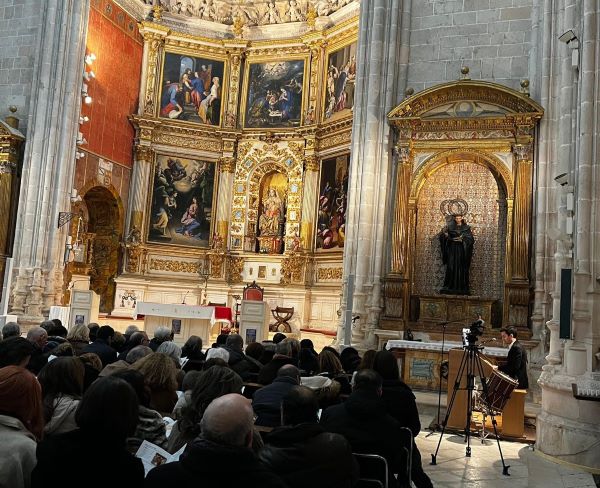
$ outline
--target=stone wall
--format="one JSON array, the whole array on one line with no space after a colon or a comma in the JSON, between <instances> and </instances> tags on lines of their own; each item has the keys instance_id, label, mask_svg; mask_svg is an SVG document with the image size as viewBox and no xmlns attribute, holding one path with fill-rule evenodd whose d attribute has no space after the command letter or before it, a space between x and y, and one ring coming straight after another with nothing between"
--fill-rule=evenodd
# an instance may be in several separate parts
<instances>
[{"instance_id":1,"label":"stone wall","mask_svg":"<svg viewBox=\"0 0 600 488\"><path fill-rule=\"evenodd\" d=\"M424 0L412 2L410 49L408 75L408 86L418 91L438 83L460 79L460 69L463 64L469 67L471 78L497 82L518 89L520 80L528 77L528 69L532 24L532 0Z\"/></svg>"},{"instance_id":2,"label":"stone wall","mask_svg":"<svg viewBox=\"0 0 600 488\"><path fill-rule=\"evenodd\" d=\"M14 104L18 109L17 115L21 121L20 128L25 134L28 123L27 119L29 107L34 64L37 52L38 38L42 20L43 1L39 0L1 0L0 5L0 119L9 114L8 107Z\"/></svg>"}]
</instances>

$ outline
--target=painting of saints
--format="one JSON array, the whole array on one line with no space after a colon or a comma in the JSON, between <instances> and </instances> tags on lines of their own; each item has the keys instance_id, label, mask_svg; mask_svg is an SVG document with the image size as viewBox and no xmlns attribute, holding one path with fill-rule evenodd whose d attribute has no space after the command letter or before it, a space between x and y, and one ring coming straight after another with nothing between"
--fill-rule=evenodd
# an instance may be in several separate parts
<instances>
[{"instance_id":1,"label":"painting of saints","mask_svg":"<svg viewBox=\"0 0 600 488\"><path fill-rule=\"evenodd\" d=\"M354 101L354 94L356 79L356 53L357 43L355 42L329 54L328 58L325 88L324 113L324 119L335 119L351 113L353 109Z\"/></svg>"},{"instance_id":2,"label":"painting of saints","mask_svg":"<svg viewBox=\"0 0 600 488\"><path fill-rule=\"evenodd\" d=\"M152 197L151 218L150 227L148 233L148 241L198 247L208 247L213 217L213 197L215 185L215 163L175 157L159 155L157 159Z\"/></svg>"},{"instance_id":3,"label":"painting of saints","mask_svg":"<svg viewBox=\"0 0 600 488\"><path fill-rule=\"evenodd\" d=\"M303 87L305 60L295 60L264 63L251 63L248 72L245 117L245 127L254 128L298 127L301 123L304 91Z\"/></svg>"},{"instance_id":4,"label":"painting of saints","mask_svg":"<svg viewBox=\"0 0 600 488\"><path fill-rule=\"evenodd\" d=\"M223 61L211 60L173 53L166 53L163 68L162 86L160 112L161 117L216 126L220 125L221 117L221 90L225 65Z\"/></svg>"},{"instance_id":5,"label":"painting of saints","mask_svg":"<svg viewBox=\"0 0 600 488\"><path fill-rule=\"evenodd\" d=\"M322 161L320 178L316 238L316 250L338 250L344 246L347 202L349 155L342 156Z\"/></svg>"}]
</instances>

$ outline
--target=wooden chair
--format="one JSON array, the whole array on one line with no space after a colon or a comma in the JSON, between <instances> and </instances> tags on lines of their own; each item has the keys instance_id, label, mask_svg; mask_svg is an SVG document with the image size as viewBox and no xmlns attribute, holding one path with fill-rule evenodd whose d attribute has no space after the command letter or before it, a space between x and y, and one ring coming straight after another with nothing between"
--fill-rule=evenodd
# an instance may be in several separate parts
<instances>
[{"instance_id":1,"label":"wooden chair","mask_svg":"<svg viewBox=\"0 0 600 488\"><path fill-rule=\"evenodd\" d=\"M269 329L272 332L280 332L291 333L292 329L288 321L291 319L294 313L294 307L281 307L277 306L276 308L271 310L272 315L277 322L270 324Z\"/></svg>"},{"instance_id":2,"label":"wooden chair","mask_svg":"<svg viewBox=\"0 0 600 488\"><path fill-rule=\"evenodd\" d=\"M264 293L264 288L260 287L254 280L251 284L246 286L243 291L243 300L258 301L263 301Z\"/></svg>"}]
</instances>

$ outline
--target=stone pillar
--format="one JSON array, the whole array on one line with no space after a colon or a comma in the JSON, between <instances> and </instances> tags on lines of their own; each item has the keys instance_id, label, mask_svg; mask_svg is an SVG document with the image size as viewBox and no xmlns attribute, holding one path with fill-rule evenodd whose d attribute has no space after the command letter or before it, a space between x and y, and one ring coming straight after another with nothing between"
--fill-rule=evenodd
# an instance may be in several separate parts
<instances>
[{"instance_id":1,"label":"stone pillar","mask_svg":"<svg viewBox=\"0 0 600 488\"><path fill-rule=\"evenodd\" d=\"M400 0L372 0L361 5L357 59L358 66L352 135L349 193L349 203L344 254L344 295L342 303L342 310L348 309L361 317L353 331L352 342L364 348L376 346L377 339L374 332L379 320L386 239L385 227L391 223L389 196L389 189L392 184L392 164L390 138L390 129L386 116L399 100L398 93L398 75L399 65L395 61L400 54L401 21L403 15L409 15L402 10L403 4ZM344 338L344 323L342 318L338 330L338 342ZM347 296L347 286L350 279L354 282L354 296Z\"/></svg>"},{"instance_id":2,"label":"stone pillar","mask_svg":"<svg viewBox=\"0 0 600 488\"><path fill-rule=\"evenodd\" d=\"M160 88L160 83L159 79L160 73L159 58L160 50L169 31L168 28L155 24L157 23L142 22L140 32L144 38L144 46L142 62L142 72L140 84L140 101L138 111L139 115L145 115L150 117L158 115L159 106L155 106L154 101L158 99L157 93Z\"/></svg>"},{"instance_id":3,"label":"stone pillar","mask_svg":"<svg viewBox=\"0 0 600 488\"><path fill-rule=\"evenodd\" d=\"M147 206L149 186L153 176L154 153L150 146L146 145L136 145L134 151L134 160L128 203L125 235L128 236L135 229L141 232L142 240L146 239L144 231L147 227Z\"/></svg>"},{"instance_id":4,"label":"stone pillar","mask_svg":"<svg viewBox=\"0 0 600 488\"><path fill-rule=\"evenodd\" d=\"M62 294L62 268L67 226L57 230L58 213L70 210L70 195L74 176L76 142L80 109L89 0L46 0L42 13L42 25L37 48L38 54L34 68L27 140L25 148L19 209L14 240L20 244L15 248L14 274L15 280L12 292L11 312L19 315L24 323L39 323L48 312L50 306L58 303Z\"/></svg>"},{"instance_id":5,"label":"stone pillar","mask_svg":"<svg viewBox=\"0 0 600 488\"><path fill-rule=\"evenodd\" d=\"M319 161L314 154L305 158L304 173L304 179L301 228L301 240L303 249L309 251L313 249L315 235L314 234L315 223L314 219L315 213L315 208L318 196L318 187Z\"/></svg>"}]
</instances>

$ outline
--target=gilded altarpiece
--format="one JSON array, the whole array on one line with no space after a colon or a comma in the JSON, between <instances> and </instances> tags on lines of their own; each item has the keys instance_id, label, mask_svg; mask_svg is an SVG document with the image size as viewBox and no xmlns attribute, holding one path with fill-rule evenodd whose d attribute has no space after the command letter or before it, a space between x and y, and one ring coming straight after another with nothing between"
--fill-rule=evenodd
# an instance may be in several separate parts
<instances>
[{"instance_id":1,"label":"gilded altarpiece","mask_svg":"<svg viewBox=\"0 0 600 488\"><path fill-rule=\"evenodd\" d=\"M139 112L129 117L136 130L135 160L123 247L125 258L117 283L115 315L128 316L136 301L154 301L162 303L200 303L203 297L199 276L209 261L208 301L232 305L246 283L255 280L265 287L269 306L295 307L293 327L296 332L301 326L335 331L342 273L342 252L315 254L315 233L319 196L319 173L322 160L348 154L351 140L352 113L347 104L333 120L320 120L328 59L340 49L347 49L344 67L352 56L357 37L358 20L355 16L327 30L312 30L295 39L247 41L238 33L232 39L213 39L177 32L159 22L142 22L140 30L145 40ZM156 168L169 169L169 159L176 171L186 168L181 181L186 182L206 164L215 169L213 206L205 205L203 210L210 213L210 235L185 234L182 211L194 203L179 201L166 228L157 220L158 206L153 194ZM278 90L283 101L290 100L290 104L278 103L267 106L268 123L244 124L253 66L276 70L278 61L297 64L296 68L269 84L254 82L254 88L263 89L265 102ZM202 123L202 103L209 104L214 81L199 98L193 93L209 63L223 63L219 97L221 112L219 123ZM260 217L273 201L281 201L281 248L269 248L260 244ZM290 111L292 123L275 123L279 108ZM162 237L172 227L176 242ZM161 112L171 101L179 102Z\"/></svg>"},{"instance_id":2,"label":"gilded altarpiece","mask_svg":"<svg viewBox=\"0 0 600 488\"><path fill-rule=\"evenodd\" d=\"M478 311L494 326L515 325L529 335L528 323L531 287L530 264L531 240L533 152L536 125L544 110L524 92L518 92L498 84L463 79L459 81L435 86L415 95L411 94L387 116L395 134L394 156L396 179L390 267L385 280L385 310L381 323L382 329L401 330L408 327L433 334L438 330L427 325L427 312L431 317L431 323L458 319L461 311ZM461 200L469 204L464 216L471 227L475 241L470 270L470 295L453 295L440 294L444 278L439 237L447 215L442 211L443 201Z\"/></svg>"}]
</instances>

